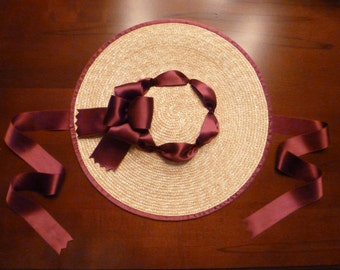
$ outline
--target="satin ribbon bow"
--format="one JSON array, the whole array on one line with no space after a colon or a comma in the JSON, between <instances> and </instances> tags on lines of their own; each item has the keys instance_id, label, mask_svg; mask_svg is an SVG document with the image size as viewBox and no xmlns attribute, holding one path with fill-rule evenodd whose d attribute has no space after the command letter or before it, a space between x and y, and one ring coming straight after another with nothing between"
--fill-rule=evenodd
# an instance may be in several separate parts
<instances>
[{"instance_id":1,"label":"satin ribbon bow","mask_svg":"<svg viewBox=\"0 0 340 270\"><path fill-rule=\"evenodd\" d=\"M191 159L196 153L199 147L211 141L219 133L219 125L214 113L216 106L216 97L214 91L208 86L199 80L193 79L189 79L181 72L175 70L171 70L161 74L154 78L148 78L114 87L115 95L111 96L109 103L107 108L80 109L77 115L77 133L79 137L83 137L104 134L91 156L97 162L108 170L116 170L128 151L131 145L137 145L140 149L150 152L155 151L165 158L176 162L187 161ZM167 143L157 146L148 131L151 126L153 110L153 98L144 96L147 91L153 86L180 86L188 84L189 83L208 111L199 135L194 144L182 142L176 143Z\"/></svg>"}]
</instances>

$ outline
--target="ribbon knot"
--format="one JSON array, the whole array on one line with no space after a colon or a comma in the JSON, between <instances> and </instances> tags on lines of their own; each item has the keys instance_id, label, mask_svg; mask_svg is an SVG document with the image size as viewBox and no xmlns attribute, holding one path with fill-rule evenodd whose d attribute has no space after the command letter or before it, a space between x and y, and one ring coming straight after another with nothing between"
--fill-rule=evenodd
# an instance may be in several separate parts
<instances>
[{"instance_id":1,"label":"ribbon knot","mask_svg":"<svg viewBox=\"0 0 340 270\"><path fill-rule=\"evenodd\" d=\"M153 99L149 97L139 96L133 99L126 99L122 97L116 96L111 96L106 114L104 120L104 124L109 128L114 126L118 126L127 123L135 130L148 130L151 126L152 117L153 111Z\"/></svg>"},{"instance_id":2,"label":"ribbon knot","mask_svg":"<svg viewBox=\"0 0 340 270\"><path fill-rule=\"evenodd\" d=\"M171 70L161 74L154 78L148 78L140 80L136 82L116 86L114 90L115 95L112 95L107 108L80 109L77 118L77 132L80 137L104 134L91 156L97 162L108 170L112 169L116 170L128 151L131 145L135 145L144 150L150 152L155 151L165 158L176 162L189 161L197 152L199 147L209 142L218 134L219 130L218 122L214 114L216 103L216 97L214 91L208 86L199 80L193 79L189 80L183 73L175 70ZM149 131L151 125L153 113L153 98L144 96L147 91L153 86L180 86L188 84L189 83L208 111L199 135L194 144L181 142L177 143L166 143L157 147Z\"/></svg>"}]
</instances>

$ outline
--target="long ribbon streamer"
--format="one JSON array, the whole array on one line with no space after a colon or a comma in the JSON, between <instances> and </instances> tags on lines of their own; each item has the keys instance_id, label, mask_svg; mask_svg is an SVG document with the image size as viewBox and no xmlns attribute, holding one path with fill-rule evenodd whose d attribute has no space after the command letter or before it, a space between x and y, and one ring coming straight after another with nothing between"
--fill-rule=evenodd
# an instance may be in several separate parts
<instances>
[{"instance_id":1,"label":"long ribbon streamer","mask_svg":"<svg viewBox=\"0 0 340 270\"><path fill-rule=\"evenodd\" d=\"M245 219L246 224L253 237L255 237L287 216L301 208L318 200L323 196L322 183L322 172L318 167L301 159L299 156L328 148L328 135L327 124L319 121L285 117L283 116L273 115L273 133L293 136L282 143L277 150L276 169L285 174L291 177L299 180L303 180L305 184L293 190L287 192L277 198Z\"/></svg>"},{"instance_id":2,"label":"long ribbon streamer","mask_svg":"<svg viewBox=\"0 0 340 270\"><path fill-rule=\"evenodd\" d=\"M17 175L11 181L6 200L9 207L25 219L46 242L59 254L72 238L52 216L42 207L19 193L20 191L27 190L38 192L46 196L52 196L57 194L61 186L65 174L63 166L39 145L24 135L24 131L51 130L69 130L69 111L39 111L37 112L26 112L13 117L5 136L5 141L9 148L30 165L37 172L25 173ZM293 136L282 143L279 147L277 152L276 169L289 176L304 181L305 184L282 195L245 219L252 236L255 237L288 215L304 206L319 200L322 196L322 173L318 167L301 159L302 155L328 148L328 137L327 124L321 121L300 119L273 115L273 133ZM103 114L99 108L98 113L92 115L103 120Z\"/></svg>"},{"instance_id":3,"label":"long ribbon streamer","mask_svg":"<svg viewBox=\"0 0 340 270\"><path fill-rule=\"evenodd\" d=\"M26 190L34 191L46 196L52 196L57 194L60 189L65 172L63 166L38 144L23 134L26 131L51 130L69 130L69 111L39 111L37 112L25 112L18 115L13 118L8 128L4 139L9 148L32 167L36 172L18 174L11 180L6 199L7 204L11 209L24 218L37 233L59 254L62 250L72 238L68 233L46 210L36 203L18 192Z\"/></svg>"}]
</instances>

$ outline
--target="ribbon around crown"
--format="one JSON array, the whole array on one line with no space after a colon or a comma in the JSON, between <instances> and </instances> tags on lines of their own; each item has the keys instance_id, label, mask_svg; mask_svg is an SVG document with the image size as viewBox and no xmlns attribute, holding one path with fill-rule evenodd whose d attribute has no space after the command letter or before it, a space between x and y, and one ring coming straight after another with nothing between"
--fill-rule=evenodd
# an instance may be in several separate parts
<instances>
[{"instance_id":1,"label":"ribbon around crown","mask_svg":"<svg viewBox=\"0 0 340 270\"><path fill-rule=\"evenodd\" d=\"M108 170L116 170L128 151L131 145L135 145L142 150L149 152L156 152L163 157L169 160L177 162L189 161L197 152L199 147L210 142L219 133L219 124L214 112L217 103L215 94L212 88L200 81L195 79L188 79L182 72L175 70L171 70L163 73L154 78L147 78L134 82L116 86L114 90L115 94L111 96L109 103L107 108L101 108L79 109L76 117L77 133L79 138L91 136L104 135L90 157ZM208 112L201 127L200 132L194 144L184 142L168 143L157 146L154 141L149 131L151 126L153 111L153 98L144 96L149 89L153 86L163 87L168 86L181 86L189 84L199 98Z\"/></svg>"}]
</instances>

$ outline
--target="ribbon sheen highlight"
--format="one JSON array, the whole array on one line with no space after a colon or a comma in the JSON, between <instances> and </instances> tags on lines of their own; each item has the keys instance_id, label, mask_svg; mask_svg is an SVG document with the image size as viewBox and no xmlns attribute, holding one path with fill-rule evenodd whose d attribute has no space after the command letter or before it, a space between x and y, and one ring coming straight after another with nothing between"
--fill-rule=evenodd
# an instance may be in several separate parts
<instances>
[{"instance_id":1,"label":"ribbon sheen highlight","mask_svg":"<svg viewBox=\"0 0 340 270\"><path fill-rule=\"evenodd\" d=\"M77 133L79 137L93 136L100 134L104 134L101 140L94 151L91 156L97 162L108 170L116 170L129 149L130 145L137 145L140 149L150 152L154 151L163 157L172 161L181 162L190 160L197 152L199 147L210 142L219 133L219 127L217 119L214 113L216 106L216 97L214 91L208 86L199 80L193 79L189 79L181 72L175 70L171 70L163 73L154 78L148 78L115 87L115 95L112 95L107 108L80 109L77 115ZM194 144L184 143L168 143L158 146L155 144L149 131L151 125L153 109L153 98L145 97L144 94L153 86L181 86L189 83L192 88L208 111L198 136Z\"/></svg>"},{"instance_id":2,"label":"ribbon sheen highlight","mask_svg":"<svg viewBox=\"0 0 340 270\"><path fill-rule=\"evenodd\" d=\"M33 168L36 172L18 174L11 180L6 199L7 204L11 209L24 218L37 233L59 254L62 250L72 238L54 218L42 207L33 201L18 193L25 190L34 191L46 196L51 196L56 195L59 191L65 174L63 166L39 145L23 134L26 131L51 130L69 130L69 111L40 111L38 112L25 112L18 115L13 118L7 130L4 140L8 147Z\"/></svg>"},{"instance_id":3,"label":"ribbon sheen highlight","mask_svg":"<svg viewBox=\"0 0 340 270\"><path fill-rule=\"evenodd\" d=\"M301 159L299 156L328 148L328 132L326 123L314 120L308 120L274 115L273 120L273 133L294 136L284 141L279 147L277 151L276 169L281 172L289 176L306 182L305 184L293 190L287 192L280 196L251 215L244 220L253 237L258 235L285 217L301 208L318 200L323 196L322 183L322 172L318 167Z\"/></svg>"}]
</instances>

